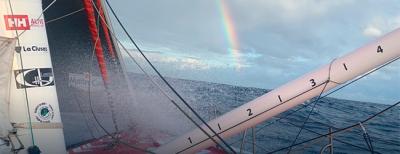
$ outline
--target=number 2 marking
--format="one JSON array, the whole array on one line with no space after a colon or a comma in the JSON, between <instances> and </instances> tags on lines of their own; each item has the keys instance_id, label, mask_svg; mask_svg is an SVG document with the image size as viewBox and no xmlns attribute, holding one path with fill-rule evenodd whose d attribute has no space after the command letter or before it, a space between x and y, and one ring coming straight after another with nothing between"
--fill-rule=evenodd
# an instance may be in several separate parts
<instances>
[{"instance_id":1,"label":"number 2 marking","mask_svg":"<svg viewBox=\"0 0 400 154\"><path fill-rule=\"evenodd\" d=\"M248 113L249 111L248 116L252 116L253 114L251 111L251 109L247 109Z\"/></svg>"}]
</instances>

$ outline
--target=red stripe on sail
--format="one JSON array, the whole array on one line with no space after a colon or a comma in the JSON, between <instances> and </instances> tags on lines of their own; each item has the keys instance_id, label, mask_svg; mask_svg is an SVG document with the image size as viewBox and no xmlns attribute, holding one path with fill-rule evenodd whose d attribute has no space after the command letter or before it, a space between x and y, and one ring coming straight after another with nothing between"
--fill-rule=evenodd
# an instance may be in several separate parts
<instances>
[{"instance_id":1,"label":"red stripe on sail","mask_svg":"<svg viewBox=\"0 0 400 154\"><path fill-rule=\"evenodd\" d=\"M115 60L115 54L111 39L109 33L107 25L105 21L106 20L103 9L101 4L101 0L96 0L96 4L98 9L99 9L100 15L103 20L99 21L101 22L102 29L103 29L106 41L107 42L108 50L113 60Z\"/></svg>"},{"instance_id":2,"label":"red stripe on sail","mask_svg":"<svg viewBox=\"0 0 400 154\"><path fill-rule=\"evenodd\" d=\"M108 78L106 64L104 58L104 56L101 42L99 37L99 33L97 29L96 22L95 14L92 3L91 4L92 0L83 0L84 8L86 12L89 26L89 30L91 34L92 41L95 46L95 51L101 74L103 79L104 84L107 85L108 83ZM97 39L97 43L96 41Z\"/></svg>"}]
</instances>

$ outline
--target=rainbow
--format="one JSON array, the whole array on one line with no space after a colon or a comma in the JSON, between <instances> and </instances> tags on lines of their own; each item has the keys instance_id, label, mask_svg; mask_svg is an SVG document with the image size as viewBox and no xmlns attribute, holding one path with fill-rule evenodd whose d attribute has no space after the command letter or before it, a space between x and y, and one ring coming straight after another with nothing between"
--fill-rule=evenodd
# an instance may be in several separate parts
<instances>
[{"instance_id":1,"label":"rainbow","mask_svg":"<svg viewBox=\"0 0 400 154\"><path fill-rule=\"evenodd\" d=\"M241 64L240 53L240 46L233 19L230 13L230 11L227 4L225 0L217 0L218 6L221 13L222 20L224 32L228 42L229 48L228 46L228 51L230 55L233 58L235 67L238 71L243 65Z\"/></svg>"}]
</instances>

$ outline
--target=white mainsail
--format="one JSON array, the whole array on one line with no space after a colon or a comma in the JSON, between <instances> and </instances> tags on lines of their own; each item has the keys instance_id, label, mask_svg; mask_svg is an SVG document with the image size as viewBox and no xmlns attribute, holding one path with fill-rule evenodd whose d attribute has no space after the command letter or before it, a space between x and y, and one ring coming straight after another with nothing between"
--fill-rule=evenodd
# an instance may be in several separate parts
<instances>
[{"instance_id":1,"label":"white mainsail","mask_svg":"<svg viewBox=\"0 0 400 154\"><path fill-rule=\"evenodd\" d=\"M3 110L8 110L9 115L9 119L4 119L6 124L0 123L1 127L9 127L9 121L13 124L15 134L11 134L11 144L16 146L10 152L27 153L31 149L39 148L42 153L50 153L59 154L66 153L62 124L54 78L52 65L46 31L41 0L20 0L16 1L4 0L0 0L0 37L14 38L15 43L7 49L13 54L12 66L12 70L8 70L6 76L12 75L7 82L10 88L0 88L9 91L9 102L9 108L0 107Z\"/></svg>"},{"instance_id":2,"label":"white mainsail","mask_svg":"<svg viewBox=\"0 0 400 154\"><path fill-rule=\"evenodd\" d=\"M9 92L11 77L12 65L14 52L15 44L16 39L10 38L0 37L0 91L0 139L4 139L7 138L9 132L12 128L9 117L9 99L10 92Z\"/></svg>"}]
</instances>

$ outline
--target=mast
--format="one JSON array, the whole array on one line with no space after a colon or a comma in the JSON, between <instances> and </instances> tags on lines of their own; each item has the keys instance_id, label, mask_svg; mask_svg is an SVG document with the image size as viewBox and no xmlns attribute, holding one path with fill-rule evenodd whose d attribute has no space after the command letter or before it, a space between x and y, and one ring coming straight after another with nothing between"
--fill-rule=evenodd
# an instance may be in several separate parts
<instances>
[{"instance_id":1,"label":"mast","mask_svg":"<svg viewBox=\"0 0 400 154\"><path fill-rule=\"evenodd\" d=\"M41 0L0 0L0 36L17 39L15 48L10 89L10 121L16 129L16 135L12 136L12 141L17 147L24 147L19 153L26 153L34 147L38 147L43 153L55 153L59 154L66 153L63 130L53 71L46 31L44 18L42 12L42 4ZM22 146L16 140L20 139Z\"/></svg>"},{"instance_id":2,"label":"mast","mask_svg":"<svg viewBox=\"0 0 400 154\"><path fill-rule=\"evenodd\" d=\"M274 116L290 109L314 97L319 96L324 92L344 83L377 67L400 57L400 44L398 41L400 38L400 28L382 37L342 57L333 60L328 64L320 68L269 92L207 123L223 138L227 138L239 133L260 123ZM156 153L192 153L213 146L214 142L206 136L203 132L198 129L194 129L171 142L155 150ZM201 127L212 135L211 131L204 126ZM214 134L214 139L218 140Z\"/></svg>"}]
</instances>

